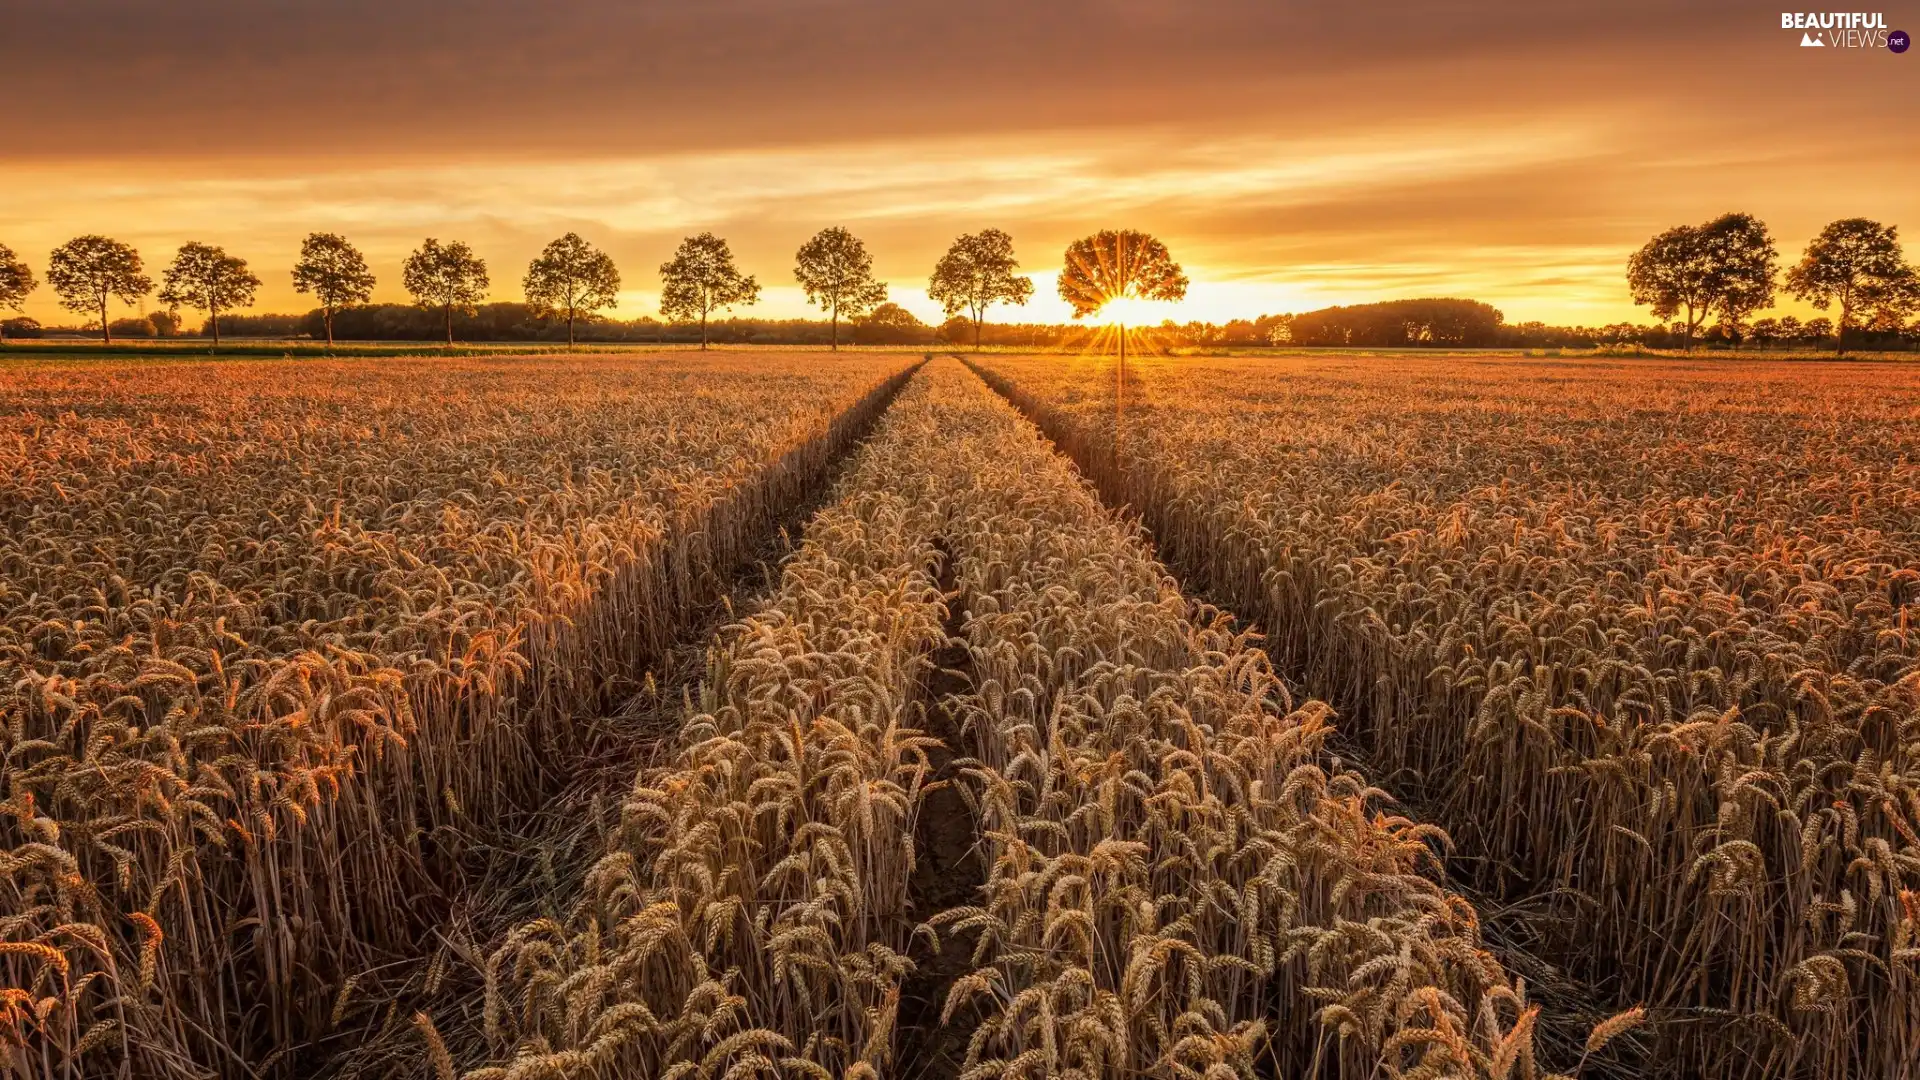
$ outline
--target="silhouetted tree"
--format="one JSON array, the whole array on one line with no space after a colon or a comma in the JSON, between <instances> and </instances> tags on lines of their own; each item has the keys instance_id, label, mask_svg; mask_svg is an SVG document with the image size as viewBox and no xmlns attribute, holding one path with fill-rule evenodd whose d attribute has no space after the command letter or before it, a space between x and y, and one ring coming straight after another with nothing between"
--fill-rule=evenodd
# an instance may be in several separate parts
<instances>
[{"instance_id":1,"label":"silhouetted tree","mask_svg":"<svg viewBox=\"0 0 1920 1080\"><path fill-rule=\"evenodd\" d=\"M249 270L245 260L228 254L220 247L189 241L182 246L163 276L164 284L158 299L172 306L183 305L208 311L213 348L217 348L219 341L219 316L221 311L251 306L261 280Z\"/></svg>"},{"instance_id":2,"label":"silhouetted tree","mask_svg":"<svg viewBox=\"0 0 1920 1080\"><path fill-rule=\"evenodd\" d=\"M1714 255L1702 229L1692 226L1677 226L1657 235L1630 258L1627 271L1628 284L1635 304L1650 304L1655 317L1666 320L1684 312L1684 348L1689 351L1695 334L1717 301Z\"/></svg>"},{"instance_id":3,"label":"silhouetted tree","mask_svg":"<svg viewBox=\"0 0 1920 1080\"><path fill-rule=\"evenodd\" d=\"M112 332L108 312L108 302L116 297L130 306L153 289L153 280L143 274L143 262L137 251L130 246L103 236L89 234L78 237L55 249L49 260L48 280L59 297L62 306L77 313L98 315L104 343L111 344Z\"/></svg>"},{"instance_id":4,"label":"silhouetted tree","mask_svg":"<svg viewBox=\"0 0 1920 1080\"><path fill-rule=\"evenodd\" d=\"M1297 314L1287 319L1284 341L1311 346L1442 347L1481 347L1501 344L1504 313L1483 302L1453 298L1424 298L1332 307Z\"/></svg>"},{"instance_id":5,"label":"silhouetted tree","mask_svg":"<svg viewBox=\"0 0 1920 1080\"><path fill-rule=\"evenodd\" d=\"M576 233L570 232L549 244L531 263L523 282L523 288L529 304L542 310L563 312L566 320L569 351L575 347L575 322L578 314L593 312L616 305L621 282L620 276L611 257L588 243Z\"/></svg>"},{"instance_id":6,"label":"silhouetted tree","mask_svg":"<svg viewBox=\"0 0 1920 1080\"><path fill-rule=\"evenodd\" d=\"M1075 320L1094 314L1115 301L1133 299L1156 301L1176 301L1184 298L1189 283L1180 266L1172 260L1164 243L1145 233L1129 230L1105 230L1069 244L1058 281L1058 294L1072 307ZM1120 325L1120 360L1124 365L1127 327Z\"/></svg>"},{"instance_id":7,"label":"silhouetted tree","mask_svg":"<svg viewBox=\"0 0 1920 1080\"><path fill-rule=\"evenodd\" d=\"M979 350L981 329L986 311L994 303L1024 304L1033 296L1032 280L1013 274L1018 265L1009 235L997 228L958 237L933 269L928 290L929 298L942 304L945 314L950 317L966 312L972 321L975 352Z\"/></svg>"},{"instance_id":8,"label":"silhouetted tree","mask_svg":"<svg viewBox=\"0 0 1920 1080\"><path fill-rule=\"evenodd\" d=\"M1752 313L1769 307L1774 301L1777 266L1777 251L1765 224L1750 214L1736 212L1722 215L1701 227L1713 278L1710 286L1711 302L1734 338L1739 338L1742 322Z\"/></svg>"},{"instance_id":9,"label":"silhouetted tree","mask_svg":"<svg viewBox=\"0 0 1920 1080\"><path fill-rule=\"evenodd\" d=\"M855 325L852 336L855 341L865 344L922 344L934 338L933 328L924 323L910 311L895 303L889 302L880 305Z\"/></svg>"},{"instance_id":10,"label":"silhouetted tree","mask_svg":"<svg viewBox=\"0 0 1920 1080\"><path fill-rule=\"evenodd\" d=\"M887 285L874 279L871 269L872 260L863 243L843 227L832 227L822 231L798 250L795 272L809 302L831 312L831 347L837 351L839 321L843 313L851 317L863 314L887 299Z\"/></svg>"},{"instance_id":11,"label":"silhouetted tree","mask_svg":"<svg viewBox=\"0 0 1920 1080\"><path fill-rule=\"evenodd\" d=\"M701 349L708 348L708 321L713 312L756 303L761 292L755 278L740 274L725 240L707 232L683 239L673 258L659 267L663 283L660 311L665 319L680 322L698 320L701 328Z\"/></svg>"},{"instance_id":12,"label":"silhouetted tree","mask_svg":"<svg viewBox=\"0 0 1920 1080\"><path fill-rule=\"evenodd\" d=\"M9 308L24 315L23 304L25 299L38 286L33 274L26 263L18 258L10 248L0 243L0 307ZM0 326L0 344L5 342L4 326Z\"/></svg>"},{"instance_id":13,"label":"silhouetted tree","mask_svg":"<svg viewBox=\"0 0 1920 1080\"><path fill-rule=\"evenodd\" d=\"M310 293L320 301L327 342L330 348L334 343L334 315L341 307L370 300L375 280L361 252L339 234L315 233L307 236L303 242L300 256L293 271L293 285L298 293Z\"/></svg>"},{"instance_id":14,"label":"silhouetted tree","mask_svg":"<svg viewBox=\"0 0 1920 1080\"><path fill-rule=\"evenodd\" d=\"M1075 320L1097 313L1113 302L1134 299L1172 302L1184 298L1189 281L1162 242L1148 234L1131 230L1105 230L1069 244L1057 283L1058 295L1072 307ZM1123 440L1123 398L1128 328L1123 322L1118 325L1119 347L1115 386L1114 451L1117 459Z\"/></svg>"},{"instance_id":15,"label":"silhouetted tree","mask_svg":"<svg viewBox=\"0 0 1920 1080\"><path fill-rule=\"evenodd\" d=\"M1920 308L1920 270L1909 265L1909 271L1893 282L1877 296L1872 317L1867 324L1868 329L1885 333L1901 333L1905 328L1906 319Z\"/></svg>"},{"instance_id":16,"label":"silhouetted tree","mask_svg":"<svg viewBox=\"0 0 1920 1080\"><path fill-rule=\"evenodd\" d=\"M490 282L485 264L464 242L450 242L444 245L433 238L427 238L419 249L410 255L403 265L403 285L421 308L438 308L442 314L447 345L453 344L452 316L455 308L469 314L485 297Z\"/></svg>"},{"instance_id":17,"label":"silhouetted tree","mask_svg":"<svg viewBox=\"0 0 1920 1080\"><path fill-rule=\"evenodd\" d=\"M1916 301L1915 268L1906 263L1897 236L1897 229L1862 217L1834 221L1809 243L1801 262L1788 271L1786 282L1788 291L1822 311L1839 302L1836 352L1845 353L1847 332L1854 327L1857 312L1873 312L1876 318L1896 318L1911 310Z\"/></svg>"}]
</instances>

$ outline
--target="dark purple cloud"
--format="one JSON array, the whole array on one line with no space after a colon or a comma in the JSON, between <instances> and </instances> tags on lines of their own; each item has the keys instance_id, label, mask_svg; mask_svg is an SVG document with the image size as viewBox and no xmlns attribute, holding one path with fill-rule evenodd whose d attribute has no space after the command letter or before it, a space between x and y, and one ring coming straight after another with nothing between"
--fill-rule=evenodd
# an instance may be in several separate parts
<instances>
[{"instance_id":1,"label":"dark purple cloud","mask_svg":"<svg viewBox=\"0 0 1920 1080\"><path fill-rule=\"evenodd\" d=\"M1152 2L1145 0L982 0L965 4L856 0L546 0L180 0L7 0L0 23L14 94L7 121L9 156L111 156L136 153L628 153L879 137L1175 122L1217 126L1241 122L1326 127L1512 100L1666 96L1677 110L1755 108L1744 123L1764 124L1763 106L1800 82L1857 107L1898 86L1860 65L1816 76L1780 45L1776 14L1745 3L1542 4L1403 0L1394 3Z\"/></svg>"}]
</instances>

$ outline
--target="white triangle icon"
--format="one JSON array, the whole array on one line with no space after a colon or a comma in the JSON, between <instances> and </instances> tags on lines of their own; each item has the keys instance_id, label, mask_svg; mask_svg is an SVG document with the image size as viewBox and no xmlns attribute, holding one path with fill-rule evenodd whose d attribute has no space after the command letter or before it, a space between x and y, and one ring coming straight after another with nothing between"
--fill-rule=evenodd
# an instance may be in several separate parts
<instances>
[{"instance_id":1,"label":"white triangle icon","mask_svg":"<svg viewBox=\"0 0 1920 1080\"><path fill-rule=\"evenodd\" d=\"M1825 47L1823 41L1814 37L1809 33L1803 33L1801 47Z\"/></svg>"}]
</instances>

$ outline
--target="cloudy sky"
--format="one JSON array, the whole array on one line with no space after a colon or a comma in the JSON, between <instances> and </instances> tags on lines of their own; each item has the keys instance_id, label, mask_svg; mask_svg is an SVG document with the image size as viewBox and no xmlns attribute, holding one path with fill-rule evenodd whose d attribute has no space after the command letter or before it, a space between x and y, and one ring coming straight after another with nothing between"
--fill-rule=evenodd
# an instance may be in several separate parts
<instances>
[{"instance_id":1,"label":"cloudy sky","mask_svg":"<svg viewBox=\"0 0 1920 1080\"><path fill-rule=\"evenodd\" d=\"M1165 239L1196 284L1173 317L1216 319L1391 297L1453 295L1490 300L1515 320L1594 322L1638 317L1622 282L1625 257L1656 230L1740 208L1764 218L1789 258L1829 219L1864 215L1904 225L1920 257L1920 50L1802 48L1774 6L1713 0L1592 4L1431 0L1304 4L1282 0L978 0L964 5L891 0L0 0L8 105L0 114L0 238L43 273L48 250L74 234L98 231L136 243L156 270L185 239L221 244L266 279L258 310L304 310L287 274L305 232L340 231L364 247L382 280L377 299L400 300L398 263L423 236L468 240L491 263L495 299L517 299L526 261L550 238L573 229L611 252L624 271L623 317L654 311L658 266L687 232L718 231L767 289L757 314L802 315L792 252L819 227L843 223L867 241L897 300L932 319L922 288L931 265L954 235L992 225L1009 231L1040 288L1026 318L1064 319L1051 277L1069 240L1102 227L1146 228ZM1887 26L1920 31L1920 0L1902 0ZM43 287L29 313L67 322Z\"/></svg>"}]
</instances>

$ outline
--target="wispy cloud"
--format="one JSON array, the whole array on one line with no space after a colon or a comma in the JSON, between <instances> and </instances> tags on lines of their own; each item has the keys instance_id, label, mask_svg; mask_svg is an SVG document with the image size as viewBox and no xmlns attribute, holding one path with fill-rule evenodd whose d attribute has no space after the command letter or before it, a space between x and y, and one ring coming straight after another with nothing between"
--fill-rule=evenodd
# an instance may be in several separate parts
<instances>
[{"instance_id":1,"label":"wispy cloud","mask_svg":"<svg viewBox=\"0 0 1920 1080\"><path fill-rule=\"evenodd\" d=\"M1223 210L1236 215L1364 197L1414 184L1466 183L1593 152L1607 134L1603 123L1565 122L1516 128L1481 125L1312 139L1245 137L1195 143L1161 129L1000 139L985 155L976 141L948 138L613 160L396 165L312 170L274 163L39 164L0 170L0 228L28 251L48 248L83 228L124 235L157 260L184 238L223 243L269 272L263 307L297 304L277 273L307 230L344 231L363 245L389 280L383 295L394 299L392 268L424 234L468 239L496 261L497 292L511 296L512 271L553 233L576 228L612 248L627 272L622 312L636 315L652 307L652 270L682 233L707 228L729 231L748 266L772 286L787 282L791 249L825 223L846 223L869 235L881 272L900 280L899 297L927 317L938 312L915 287L952 234L988 223L1016 228L1029 267L1044 272L1067 237L1114 223L1149 225ZM1198 289L1191 309L1217 315L1227 298L1263 297L1268 306L1321 291L1283 281L1255 282L1229 260L1203 269L1222 280ZM796 290L773 288L759 311L787 316L804 310ZM1032 317L1062 317L1047 287ZM1194 253L1206 264L1210 245L1196 241Z\"/></svg>"},{"instance_id":2,"label":"wispy cloud","mask_svg":"<svg viewBox=\"0 0 1920 1080\"><path fill-rule=\"evenodd\" d=\"M35 105L10 115L0 159L0 239L40 265L51 246L86 230L120 235L161 264L184 239L224 244L264 276L261 309L299 309L286 270L306 231L337 230L360 242L383 279L378 298L399 301L398 263L426 235L468 240L491 261L497 297L514 298L525 262L555 234L574 229L610 250L626 275L621 315L652 311L656 268L686 232L716 229L768 290L756 314L805 314L790 274L793 250L820 226L845 223L867 240L896 298L929 319L938 314L919 286L952 236L989 225L1010 230L1040 295L1021 317L1063 318L1048 278L1066 242L1096 227L1145 227L1167 240L1196 283L1173 317L1211 319L1394 296L1452 294L1488 299L1516 319L1603 320L1638 316L1621 279L1626 254L1659 228L1739 208L1767 219L1789 257L1828 219L1861 214L1920 228L1920 145L1907 136L1912 66L1893 56L1803 55L1770 14L1732 0L1546 6L1511 0L1320 5L1234 0L1180 7L1137 0L982 0L963 9L915 0L719 0L704 4L552 0L535 20L514 0L356 0L264 6L252 0L69 0L10 15L10 77ZM32 313L64 320L42 289Z\"/></svg>"}]
</instances>

